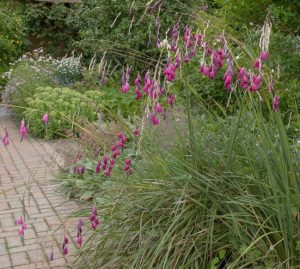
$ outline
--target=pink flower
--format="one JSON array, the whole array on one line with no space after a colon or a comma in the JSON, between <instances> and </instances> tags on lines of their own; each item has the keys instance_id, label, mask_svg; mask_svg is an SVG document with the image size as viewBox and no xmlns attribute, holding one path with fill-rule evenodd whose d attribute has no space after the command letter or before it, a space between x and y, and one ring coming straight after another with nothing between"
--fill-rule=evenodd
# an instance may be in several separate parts
<instances>
[{"instance_id":1,"label":"pink flower","mask_svg":"<svg viewBox=\"0 0 300 269\"><path fill-rule=\"evenodd\" d=\"M175 99L175 95L173 94L172 94L168 97L167 102L170 106L173 106L174 104Z\"/></svg>"},{"instance_id":2,"label":"pink flower","mask_svg":"<svg viewBox=\"0 0 300 269\"><path fill-rule=\"evenodd\" d=\"M92 211L92 215L91 213L89 220L90 218L91 223L91 227L95 230L100 223L99 219L97 217L97 210L95 206L94 206Z\"/></svg>"},{"instance_id":3,"label":"pink flower","mask_svg":"<svg viewBox=\"0 0 300 269\"><path fill-rule=\"evenodd\" d=\"M20 236L24 236L24 232L27 228L27 224L26 226L25 222L21 216L20 219L19 218L16 222L17 225L20 225L18 232L18 233Z\"/></svg>"},{"instance_id":4,"label":"pink flower","mask_svg":"<svg viewBox=\"0 0 300 269\"><path fill-rule=\"evenodd\" d=\"M232 89L231 88L232 77L229 75L226 77L224 84L224 87L228 90Z\"/></svg>"},{"instance_id":5,"label":"pink flower","mask_svg":"<svg viewBox=\"0 0 300 269\"><path fill-rule=\"evenodd\" d=\"M138 128L135 128L133 132L134 136L139 136L140 133Z\"/></svg>"},{"instance_id":6,"label":"pink flower","mask_svg":"<svg viewBox=\"0 0 300 269\"><path fill-rule=\"evenodd\" d=\"M115 165L115 160L113 159L110 160L110 165L113 166Z\"/></svg>"},{"instance_id":7,"label":"pink flower","mask_svg":"<svg viewBox=\"0 0 300 269\"><path fill-rule=\"evenodd\" d=\"M78 230L82 229L82 227L84 224L84 222L82 218L80 218L78 222L77 227Z\"/></svg>"},{"instance_id":8,"label":"pink flower","mask_svg":"<svg viewBox=\"0 0 300 269\"><path fill-rule=\"evenodd\" d=\"M98 174L100 173L101 169L101 162L99 165L99 161L96 166L95 173Z\"/></svg>"},{"instance_id":9,"label":"pink flower","mask_svg":"<svg viewBox=\"0 0 300 269\"><path fill-rule=\"evenodd\" d=\"M269 52L267 51L262 51L260 55L260 59L263 61L267 61L269 57Z\"/></svg>"},{"instance_id":10,"label":"pink flower","mask_svg":"<svg viewBox=\"0 0 300 269\"><path fill-rule=\"evenodd\" d=\"M154 106L155 112L158 113L162 113L163 111L163 110L162 106L158 103L157 102Z\"/></svg>"},{"instance_id":11,"label":"pink flower","mask_svg":"<svg viewBox=\"0 0 300 269\"><path fill-rule=\"evenodd\" d=\"M137 86L135 90L135 95L136 95L135 99L138 100L142 99L143 95L141 91Z\"/></svg>"},{"instance_id":12,"label":"pink flower","mask_svg":"<svg viewBox=\"0 0 300 269\"><path fill-rule=\"evenodd\" d=\"M97 214L97 209L95 205L92 210L92 214L98 215Z\"/></svg>"},{"instance_id":13,"label":"pink flower","mask_svg":"<svg viewBox=\"0 0 300 269\"><path fill-rule=\"evenodd\" d=\"M262 66L261 59L259 58L257 58L253 64L253 68L255 68L259 70L263 67Z\"/></svg>"},{"instance_id":14,"label":"pink flower","mask_svg":"<svg viewBox=\"0 0 300 269\"><path fill-rule=\"evenodd\" d=\"M136 79L135 78L134 85L138 86L136 85L140 85L141 81L141 78L139 74L138 75Z\"/></svg>"},{"instance_id":15,"label":"pink flower","mask_svg":"<svg viewBox=\"0 0 300 269\"><path fill-rule=\"evenodd\" d=\"M20 126L19 132L20 131L21 138L20 142L22 142L24 138L25 138L27 134L27 130L26 128L24 119L22 119Z\"/></svg>"},{"instance_id":16,"label":"pink flower","mask_svg":"<svg viewBox=\"0 0 300 269\"><path fill-rule=\"evenodd\" d=\"M252 92L256 92L258 90L258 86L254 83L252 82L250 85L250 91Z\"/></svg>"},{"instance_id":17,"label":"pink flower","mask_svg":"<svg viewBox=\"0 0 300 269\"><path fill-rule=\"evenodd\" d=\"M150 115L150 119L153 125L155 125L155 126L160 124L160 122L158 118L156 117L155 113L151 113Z\"/></svg>"},{"instance_id":18,"label":"pink flower","mask_svg":"<svg viewBox=\"0 0 300 269\"><path fill-rule=\"evenodd\" d=\"M9 145L9 138L7 130L5 130L4 135L2 138L2 141L5 147Z\"/></svg>"},{"instance_id":19,"label":"pink flower","mask_svg":"<svg viewBox=\"0 0 300 269\"><path fill-rule=\"evenodd\" d=\"M81 234L80 233L77 237L77 243L80 248L83 242L83 239Z\"/></svg>"},{"instance_id":20,"label":"pink flower","mask_svg":"<svg viewBox=\"0 0 300 269\"><path fill-rule=\"evenodd\" d=\"M238 71L238 78L241 79L244 77L245 73L245 68L239 68Z\"/></svg>"},{"instance_id":21,"label":"pink flower","mask_svg":"<svg viewBox=\"0 0 300 269\"><path fill-rule=\"evenodd\" d=\"M42 121L46 124L48 124L49 118L48 113L45 113L42 118Z\"/></svg>"},{"instance_id":22,"label":"pink flower","mask_svg":"<svg viewBox=\"0 0 300 269\"><path fill-rule=\"evenodd\" d=\"M222 48L219 48L218 51L217 51L220 58L223 59L225 58L225 54Z\"/></svg>"},{"instance_id":23,"label":"pink flower","mask_svg":"<svg viewBox=\"0 0 300 269\"><path fill-rule=\"evenodd\" d=\"M176 55L175 60L175 68L179 68L181 63L181 60L179 55Z\"/></svg>"},{"instance_id":24,"label":"pink flower","mask_svg":"<svg viewBox=\"0 0 300 269\"><path fill-rule=\"evenodd\" d=\"M276 112L278 110L279 106L279 96L276 96L275 94L273 101L273 111Z\"/></svg>"},{"instance_id":25,"label":"pink flower","mask_svg":"<svg viewBox=\"0 0 300 269\"><path fill-rule=\"evenodd\" d=\"M185 54L184 57L184 62L187 63L190 61L190 58L188 54Z\"/></svg>"},{"instance_id":26,"label":"pink flower","mask_svg":"<svg viewBox=\"0 0 300 269\"><path fill-rule=\"evenodd\" d=\"M103 159L104 164L107 164L109 160L109 157L108 156L104 156Z\"/></svg>"},{"instance_id":27,"label":"pink flower","mask_svg":"<svg viewBox=\"0 0 300 269\"><path fill-rule=\"evenodd\" d=\"M24 221L22 217L19 217L21 218L17 220L16 223L18 225L23 225L24 223Z\"/></svg>"},{"instance_id":28,"label":"pink flower","mask_svg":"<svg viewBox=\"0 0 300 269\"><path fill-rule=\"evenodd\" d=\"M253 82L259 87L260 86L262 81L262 77L260 75L256 76L254 74L253 78Z\"/></svg>"},{"instance_id":29,"label":"pink flower","mask_svg":"<svg viewBox=\"0 0 300 269\"><path fill-rule=\"evenodd\" d=\"M209 79L212 79L210 80L214 79L217 73L214 69L214 68L211 67L210 71L209 72L209 76L208 74Z\"/></svg>"},{"instance_id":30,"label":"pink flower","mask_svg":"<svg viewBox=\"0 0 300 269\"><path fill-rule=\"evenodd\" d=\"M18 233L20 236L24 236L24 228L22 224L19 228Z\"/></svg>"},{"instance_id":31,"label":"pink flower","mask_svg":"<svg viewBox=\"0 0 300 269\"><path fill-rule=\"evenodd\" d=\"M128 82L125 82L122 86L121 91L122 93L126 93L130 90L130 86Z\"/></svg>"},{"instance_id":32,"label":"pink flower","mask_svg":"<svg viewBox=\"0 0 300 269\"><path fill-rule=\"evenodd\" d=\"M68 248L65 244L63 247L63 255L67 255L68 253Z\"/></svg>"},{"instance_id":33,"label":"pink flower","mask_svg":"<svg viewBox=\"0 0 300 269\"><path fill-rule=\"evenodd\" d=\"M271 81L268 86L268 89L270 93L273 93L274 91L273 83Z\"/></svg>"},{"instance_id":34,"label":"pink flower","mask_svg":"<svg viewBox=\"0 0 300 269\"><path fill-rule=\"evenodd\" d=\"M124 134L122 133L118 133L117 136L119 137L121 142L124 143L126 142L126 138Z\"/></svg>"},{"instance_id":35,"label":"pink flower","mask_svg":"<svg viewBox=\"0 0 300 269\"><path fill-rule=\"evenodd\" d=\"M165 76L167 81L173 81L175 78L176 66L173 64L167 64L165 68L164 73Z\"/></svg>"},{"instance_id":36,"label":"pink flower","mask_svg":"<svg viewBox=\"0 0 300 269\"><path fill-rule=\"evenodd\" d=\"M131 165L132 161L131 159L125 159L124 163L127 165Z\"/></svg>"},{"instance_id":37,"label":"pink flower","mask_svg":"<svg viewBox=\"0 0 300 269\"><path fill-rule=\"evenodd\" d=\"M130 168L130 166L129 165L125 165L124 167L124 171L128 171Z\"/></svg>"},{"instance_id":38,"label":"pink flower","mask_svg":"<svg viewBox=\"0 0 300 269\"><path fill-rule=\"evenodd\" d=\"M106 174L104 175L108 177L112 174L111 173L110 169L107 169L104 174Z\"/></svg>"},{"instance_id":39,"label":"pink flower","mask_svg":"<svg viewBox=\"0 0 300 269\"><path fill-rule=\"evenodd\" d=\"M65 236L64 239L64 244L68 244L69 242L68 238Z\"/></svg>"},{"instance_id":40,"label":"pink flower","mask_svg":"<svg viewBox=\"0 0 300 269\"><path fill-rule=\"evenodd\" d=\"M201 64L200 68L199 69L199 70L203 75L208 77L209 75L210 69L211 68L205 65L206 64Z\"/></svg>"}]
</instances>

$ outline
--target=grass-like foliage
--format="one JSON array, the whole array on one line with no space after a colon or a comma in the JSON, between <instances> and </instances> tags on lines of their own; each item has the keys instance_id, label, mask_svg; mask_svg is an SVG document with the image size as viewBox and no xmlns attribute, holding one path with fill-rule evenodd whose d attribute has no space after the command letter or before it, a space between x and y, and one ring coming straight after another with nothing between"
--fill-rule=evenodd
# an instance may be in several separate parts
<instances>
[{"instance_id":1,"label":"grass-like foliage","mask_svg":"<svg viewBox=\"0 0 300 269\"><path fill-rule=\"evenodd\" d=\"M295 268L299 262L299 171L299 158L298 151L290 146L279 112L271 114L268 121L262 114L261 107L243 103L237 116L222 118L206 113L199 118L193 117L194 136L191 141L184 125L186 121L179 117L176 123L167 121L143 137L141 145L142 160L134 162L134 175L128 178L116 173L110 178L92 184L97 190L95 200L103 222L102 228L92 235L81 252L82 267L97 268Z\"/></svg>"}]
</instances>

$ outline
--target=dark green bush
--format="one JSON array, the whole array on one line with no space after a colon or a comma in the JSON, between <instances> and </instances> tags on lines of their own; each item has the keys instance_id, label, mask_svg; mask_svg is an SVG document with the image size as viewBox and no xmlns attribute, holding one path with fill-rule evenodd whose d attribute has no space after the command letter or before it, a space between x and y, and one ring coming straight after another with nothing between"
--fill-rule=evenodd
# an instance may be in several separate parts
<instances>
[{"instance_id":1,"label":"dark green bush","mask_svg":"<svg viewBox=\"0 0 300 269\"><path fill-rule=\"evenodd\" d=\"M113 59L115 63L130 63L136 66L137 64L144 69L156 63L152 56L158 55L155 49L156 39L155 17L146 15L143 21L140 21L145 9L145 6L148 1L144 0L133 1L129 0L111 0L107 1L99 0L83 0L79 5L78 9L73 10L73 15L69 17L69 24L78 29L79 33L79 39L73 45L81 51L88 59L105 51L108 51L108 55ZM195 1L191 0L180 1L181 3L171 0L165 0L160 18L161 22L161 33L160 38L165 36L166 30L172 27L175 22L180 18L183 25L187 23L190 14L190 10L193 6Z\"/></svg>"},{"instance_id":2,"label":"dark green bush","mask_svg":"<svg viewBox=\"0 0 300 269\"><path fill-rule=\"evenodd\" d=\"M1 1L0 6L0 73L8 68L8 64L14 60L21 55L24 49L28 45L27 38L28 29L27 27L25 18L22 14L24 6L15 1Z\"/></svg>"}]
</instances>

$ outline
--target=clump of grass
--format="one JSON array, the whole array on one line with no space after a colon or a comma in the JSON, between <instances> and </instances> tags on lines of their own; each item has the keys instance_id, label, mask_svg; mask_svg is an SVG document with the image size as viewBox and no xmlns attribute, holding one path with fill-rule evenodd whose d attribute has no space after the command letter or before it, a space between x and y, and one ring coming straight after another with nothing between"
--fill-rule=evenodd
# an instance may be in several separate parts
<instances>
[{"instance_id":1,"label":"clump of grass","mask_svg":"<svg viewBox=\"0 0 300 269\"><path fill-rule=\"evenodd\" d=\"M158 138L162 133L158 128L168 128L163 124L143 137L141 145L142 159L134 163L135 172L133 176L126 178L120 174L100 182L95 200L103 222L102 228L89 239L81 253L85 261L89 261L88 268L295 268L299 263L299 200L299 157L291 148L279 113L273 113L267 121L263 115L260 107L244 104L239 115L223 118L204 113L200 118L193 117L194 143L192 152L184 126L174 124L172 135ZM168 147L161 144L161 140L168 140Z\"/></svg>"}]
</instances>

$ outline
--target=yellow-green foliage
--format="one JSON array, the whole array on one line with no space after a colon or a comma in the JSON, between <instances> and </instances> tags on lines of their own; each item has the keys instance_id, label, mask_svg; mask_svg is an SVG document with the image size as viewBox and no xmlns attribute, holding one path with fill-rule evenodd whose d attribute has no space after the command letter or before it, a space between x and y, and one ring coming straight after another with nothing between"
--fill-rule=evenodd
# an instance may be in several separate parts
<instances>
[{"instance_id":1,"label":"yellow-green foliage","mask_svg":"<svg viewBox=\"0 0 300 269\"><path fill-rule=\"evenodd\" d=\"M25 117L30 123L30 132L39 137L56 138L65 135L66 132L71 130L76 133L77 131L78 120L83 119L92 122L97 120L98 104L100 100L100 94L95 91L90 91L86 94L82 94L68 88L61 88L41 87L36 89L36 93L30 98L25 99L29 107L24 112ZM47 129L41 119L44 113L49 113L49 121Z\"/></svg>"}]
</instances>

